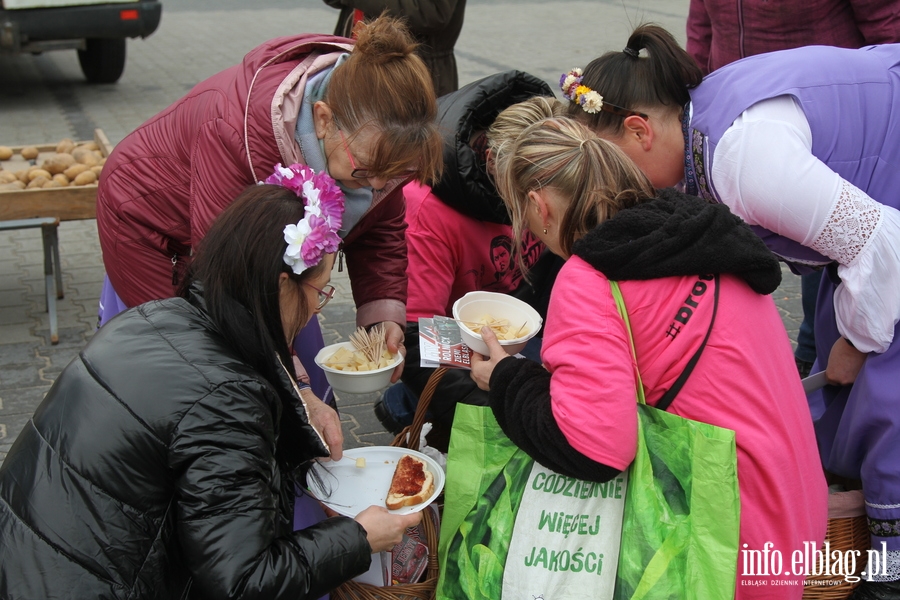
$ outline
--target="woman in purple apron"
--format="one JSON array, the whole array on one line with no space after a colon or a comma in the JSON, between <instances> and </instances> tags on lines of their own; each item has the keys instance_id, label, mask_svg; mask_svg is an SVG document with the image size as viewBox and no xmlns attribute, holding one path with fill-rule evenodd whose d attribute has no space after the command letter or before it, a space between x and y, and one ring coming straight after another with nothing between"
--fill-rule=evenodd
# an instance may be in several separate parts
<instances>
[{"instance_id":1,"label":"woman in purple apron","mask_svg":"<svg viewBox=\"0 0 900 600\"><path fill-rule=\"evenodd\" d=\"M856 50L814 46L754 56L729 64L703 78L697 65L666 30L647 24L633 31L623 51L608 53L561 77L562 92L570 101L570 115L588 124L599 135L616 143L647 173L656 188L684 185L685 191L728 206L755 229L771 249L799 272L818 265L827 268L819 292L816 319L817 371L825 370L829 385L808 396L825 470L842 477L861 480L865 497L872 547L888 559L854 592L857 599L900 598L900 342L897 334L900 308L900 45L872 46Z\"/></svg>"}]
</instances>

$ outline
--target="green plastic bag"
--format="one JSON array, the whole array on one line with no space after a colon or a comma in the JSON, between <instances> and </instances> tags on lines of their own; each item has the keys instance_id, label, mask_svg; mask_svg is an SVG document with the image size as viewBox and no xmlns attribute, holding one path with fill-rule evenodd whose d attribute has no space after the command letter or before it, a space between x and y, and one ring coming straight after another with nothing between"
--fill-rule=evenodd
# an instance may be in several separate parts
<instances>
[{"instance_id":1,"label":"green plastic bag","mask_svg":"<svg viewBox=\"0 0 900 600\"><path fill-rule=\"evenodd\" d=\"M457 405L448 455L444 505L439 544L440 575L436 591L437 598L443 600L522 598L540 597L561 600L582 600L586 589L605 590L602 597L611 598L615 584L615 569L618 558L627 479L626 474L604 484L586 482L554 473L538 464L505 436L488 407Z\"/></svg>"},{"instance_id":2,"label":"green plastic bag","mask_svg":"<svg viewBox=\"0 0 900 600\"><path fill-rule=\"evenodd\" d=\"M687 419L646 405L642 386L638 376L638 443L636 456L630 470L616 585L615 600L651 600L693 598L708 600L725 600L734 598L739 539L740 513L735 436L733 431ZM611 281L612 291L630 333L630 325L617 284Z\"/></svg>"}]
</instances>

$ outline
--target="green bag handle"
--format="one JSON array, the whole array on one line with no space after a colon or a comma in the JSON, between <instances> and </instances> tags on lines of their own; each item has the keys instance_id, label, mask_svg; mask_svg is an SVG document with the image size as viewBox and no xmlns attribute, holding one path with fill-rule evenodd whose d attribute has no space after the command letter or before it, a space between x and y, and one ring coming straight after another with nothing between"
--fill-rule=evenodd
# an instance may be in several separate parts
<instances>
[{"instance_id":1,"label":"green bag handle","mask_svg":"<svg viewBox=\"0 0 900 600\"><path fill-rule=\"evenodd\" d=\"M715 274L714 279L715 286L713 312L707 332L701 344L689 361L684 370L669 390L664 394L655 407L660 410L666 411L681 389L696 365L710 337L717 312L719 297L719 275ZM610 280L611 290L621 317L625 321L636 369L638 388L638 403L645 404L644 394L639 372L637 368L637 362L631 328L623 298L617 282Z\"/></svg>"},{"instance_id":2,"label":"green bag handle","mask_svg":"<svg viewBox=\"0 0 900 600\"><path fill-rule=\"evenodd\" d=\"M636 355L630 322L623 298L619 287L617 281L609 280L610 288L618 310L620 315L625 323L635 367L635 374L637 378L636 392L638 404L646 404L643 386L637 363Z\"/></svg>"}]
</instances>

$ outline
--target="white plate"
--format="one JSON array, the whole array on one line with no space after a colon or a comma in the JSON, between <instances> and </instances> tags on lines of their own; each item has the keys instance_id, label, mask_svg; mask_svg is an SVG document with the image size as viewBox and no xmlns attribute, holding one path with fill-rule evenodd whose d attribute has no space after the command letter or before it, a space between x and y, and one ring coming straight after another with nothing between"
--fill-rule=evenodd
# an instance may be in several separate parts
<instances>
[{"instance_id":1,"label":"white plate","mask_svg":"<svg viewBox=\"0 0 900 600\"><path fill-rule=\"evenodd\" d=\"M434 489L431 495L422 503L389 511L396 514L407 514L420 511L434 501L443 489L445 478L444 472L437 462L426 455L416 451L391 446L357 448L344 451L343 458L339 461L326 461L315 464L312 468L320 475L321 485L311 472L307 478L310 493L338 513L350 517L355 517L358 513L372 505L384 507L392 478L398 461L404 455L409 454L423 461L434 477ZM366 466L362 468L356 467L356 459L361 457L366 459Z\"/></svg>"}]
</instances>

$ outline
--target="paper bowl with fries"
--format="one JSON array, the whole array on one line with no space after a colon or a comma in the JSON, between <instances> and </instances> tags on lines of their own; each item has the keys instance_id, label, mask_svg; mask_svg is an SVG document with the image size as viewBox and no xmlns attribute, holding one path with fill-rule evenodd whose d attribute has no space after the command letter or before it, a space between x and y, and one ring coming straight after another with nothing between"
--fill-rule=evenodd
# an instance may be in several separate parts
<instances>
[{"instance_id":1,"label":"paper bowl with fries","mask_svg":"<svg viewBox=\"0 0 900 600\"><path fill-rule=\"evenodd\" d=\"M334 390L341 392L359 394L377 392L389 385L392 373L395 368L403 359L402 354L391 355L385 350L381 354L378 361L374 362L368 359L350 342L343 342L327 346L320 350L315 357L315 362L323 369L327 380Z\"/></svg>"},{"instance_id":2,"label":"paper bowl with fries","mask_svg":"<svg viewBox=\"0 0 900 600\"><path fill-rule=\"evenodd\" d=\"M453 318L457 321L463 342L474 351L484 355L489 355L489 350L480 333L483 326L487 325L492 329L506 352L512 355L519 353L538 332L542 325L542 318L530 305L509 295L495 292L477 291L468 293L456 301L452 308Z\"/></svg>"}]
</instances>

